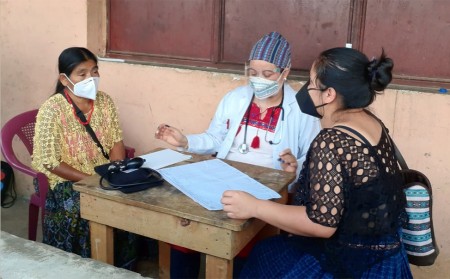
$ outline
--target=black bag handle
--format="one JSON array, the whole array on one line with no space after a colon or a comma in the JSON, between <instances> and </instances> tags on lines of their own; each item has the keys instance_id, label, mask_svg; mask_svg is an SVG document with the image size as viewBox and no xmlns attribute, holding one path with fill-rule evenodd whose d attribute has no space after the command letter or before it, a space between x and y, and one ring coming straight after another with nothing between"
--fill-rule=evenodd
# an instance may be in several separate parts
<instances>
[{"instance_id":1,"label":"black bag handle","mask_svg":"<svg viewBox=\"0 0 450 279\"><path fill-rule=\"evenodd\" d=\"M76 112L76 114L81 121L87 124L82 124L86 129L86 130L98 147L100 148L103 155L108 161L109 159L109 155L105 151L92 128L87 121L83 113L68 95L61 93L66 99L74 108ZM69 97L70 101L68 99Z\"/></svg>"},{"instance_id":2,"label":"black bag handle","mask_svg":"<svg viewBox=\"0 0 450 279\"><path fill-rule=\"evenodd\" d=\"M339 128L344 129L348 131L349 131L357 136L367 145L371 146L370 142L360 133L354 129L347 126L341 125L337 125L333 127L335 128Z\"/></svg>"},{"instance_id":3,"label":"black bag handle","mask_svg":"<svg viewBox=\"0 0 450 279\"><path fill-rule=\"evenodd\" d=\"M365 110L366 113L370 115L379 122L382 128L384 133L386 134L389 142L394 148L396 157L399 164L402 170L408 170L409 168L403 156L393 140L391 138L389 134L388 130L385 126L383 122L376 116L371 112L367 110Z\"/></svg>"},{"instance_id":4,"label":"black bag handle","mask_svg":"<svg viewBox=\"0 0 450 279\"><path fill-rule=\"evenodd\" d=\"M397 162L398 161L400 166L402 170L408 170L409 168L405 160L400 151L393 140L392 141L387 130L384 125L383 123L382 126L382 127L384 131L388 136L388 139L390 143L394 148L395 150L395 154L397 158Z\"/></svg>"}]
</instances>

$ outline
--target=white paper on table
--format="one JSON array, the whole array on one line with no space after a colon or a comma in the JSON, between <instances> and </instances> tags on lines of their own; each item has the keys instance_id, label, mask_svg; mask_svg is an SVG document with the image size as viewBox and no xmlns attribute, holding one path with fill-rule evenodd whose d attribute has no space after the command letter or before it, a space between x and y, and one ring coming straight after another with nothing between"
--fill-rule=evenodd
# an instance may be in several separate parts
<instances>
[{"instance_id":1,"label":"white paper on table","mask_svg":"<svg viewBox=\"0 0 450 279\"><path fill-rule=\"evenodd\" d=\"M192 156L183 154L179 152L169 149L163 149L165 150L158 151L143 155L138 156L146 160L145 161L142 167L152 168L156 170L182 161L187 160L192 158Z\"/></svg>"},{"instance_id":2,"label":"white paper on table","mask_svg":"<svg viewBox=\"0 0 450 279\"><path fill-rule=\"evenodd\" d=\"M220 201L224 191L229 190L240 190L249 193L257 198L266 200L281 197L277 192L267 187L240 171L224 162L219 159L213 159L195 163L166 168L159 170L164 179L192 199L204 207L209 210L221 210L223 207Z\"/></svg>"}]
</instances>

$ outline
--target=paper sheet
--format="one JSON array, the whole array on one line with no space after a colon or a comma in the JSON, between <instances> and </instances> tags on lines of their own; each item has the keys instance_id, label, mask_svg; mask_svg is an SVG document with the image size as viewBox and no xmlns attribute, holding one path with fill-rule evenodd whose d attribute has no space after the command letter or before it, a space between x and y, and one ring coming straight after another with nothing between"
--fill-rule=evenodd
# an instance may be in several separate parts
<instances>
[{"instance_id":1,"label":"paper sheet","mask_svg":"<svg viewBox=\"0 0 450 279\"><path fill-rule=\"evenodd\" d=\"M183 154L179 152L169 149L165 149L160 151L150 153L145 155L139 156L140 157L146 160L143 165L143 167L151 168L157 170L173 164L187 160L192 158L192 156Z\"/></svg>"},{"instance_id":2,"label":"paper sheet","mask_svg":"<svg viewBox=\"0 0 450 279\"><path fill-rule=\"evenodd\" d=\"M171 167L159 170L164 179L170 183L175 187L208 210L220 210L224 208L220 202L222 195L225 190L239 190L247 192L260 199L272 199L281 197L278 193L267 187L235 168L218 159L213 159L180 166Z\"/></svg>"}]
</instances>

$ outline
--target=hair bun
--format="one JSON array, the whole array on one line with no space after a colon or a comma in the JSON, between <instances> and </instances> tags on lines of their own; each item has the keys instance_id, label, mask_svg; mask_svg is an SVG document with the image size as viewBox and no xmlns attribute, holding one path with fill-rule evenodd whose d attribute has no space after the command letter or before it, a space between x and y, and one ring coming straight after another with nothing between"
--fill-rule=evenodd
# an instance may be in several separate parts
<instances>
[{"instance_id":1,"label":"hair bun","mask_svg":"<svg viewBox=\"0 0 450 279\"><path fill-rule=\"evenodd\" d=\"M369 62L367 69L368 71L368 75L369 81L372 81L376 76L376 75L378 68L378 60L374 58Z\"/></svg>"},{"instance_id":2,"label":"hair bun","mask_svg":"<svg viewBox=\"0 0 450 279\"><path fill-rule=\"evenodd\" d=\"M383 91L388 85L392 80L392 70L394 65L393 60L385 56L384 49L379 59L374 59L368 63L367 69L368 71L368 78L370 85L371 89L377 91Z\"/></svg>"}]
</instances>

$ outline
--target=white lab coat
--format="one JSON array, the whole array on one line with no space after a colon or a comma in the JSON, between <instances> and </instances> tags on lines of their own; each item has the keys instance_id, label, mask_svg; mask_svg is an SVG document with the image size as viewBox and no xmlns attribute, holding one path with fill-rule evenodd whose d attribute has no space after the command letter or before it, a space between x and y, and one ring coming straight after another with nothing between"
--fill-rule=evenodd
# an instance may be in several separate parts
<instances>
[{"instance_id":1,"label":"white lab coat","mask_svg":"<svg viewBox=\"0 0 450 279\"><path fill-rule=\"evenodd\" d=\"M211 123L208 129L203 133L199 134L187 135L189 152L201 154L213 154L217 152L217 158L225 159L232 145L239 126L252 98L253 92L252 88L247 85L236 88L225 95L219 104ZM286 83L284 85L284 98L282 106L284 110L284 122L280 114L276 128L274 138L277 139L281 138L281 142L277 145L273 145L273 169L281 169L281 163L277 160L280 152L289 147L298 160L297 176L300 171L311 143L320 130L320 123L319 119L313 117L302 113L297 103L295 96L296 92ZM279 135L281 129L280 125L284 125L283 129L283 135Z\"/></svg>"}]
</instances>

